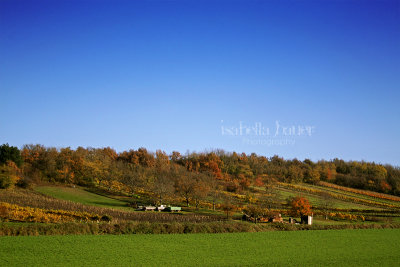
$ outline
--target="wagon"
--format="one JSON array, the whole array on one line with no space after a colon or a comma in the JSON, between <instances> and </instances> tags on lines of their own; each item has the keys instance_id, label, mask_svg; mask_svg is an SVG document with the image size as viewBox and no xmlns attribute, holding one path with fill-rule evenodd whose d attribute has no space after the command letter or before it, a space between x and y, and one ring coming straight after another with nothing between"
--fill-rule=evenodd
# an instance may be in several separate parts
<instances>
[{"instance_id":1,"label":"wagon","mask_svg":"<svg viewBox=\"0 0 400 267\"><path fill-rule=\"evenodd\" d=\"M166 207L163 205L159 205L161 206L158 206L156 210L159 211L163 211Z\"/></svg>"},{"instance_id":2,"label":"wagon","mask_svg":"<svg viewBox=\"0 0 400 267\"><path fill-rule=\"evenodd\" d=\"M181 211L181 207L167 207L163 210L165 211L170 212L177 212Z\"/></svg>"},{"instance_id":3,"label":"wagon","mask_svg":"<svg viewBox=\"0 0 400 267\"><path fill-rule=\"evenodd\" d=\"M145 206L144 209L144 211L152 211L156 210L156 207L154 206Z\"/></svg>"}]
</instances>

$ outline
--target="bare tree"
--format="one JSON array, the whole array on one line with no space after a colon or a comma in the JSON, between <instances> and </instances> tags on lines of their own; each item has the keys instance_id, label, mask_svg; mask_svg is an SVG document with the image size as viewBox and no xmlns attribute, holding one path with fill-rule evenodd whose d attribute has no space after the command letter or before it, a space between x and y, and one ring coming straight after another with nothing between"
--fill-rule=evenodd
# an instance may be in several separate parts
<instances>
[{"instance_id":1,"label":"bare tree","mask_svg":"<svg viewBox=\"0 0 400 267\"><path fill-rule=\"evenodd\" d=\"M172 193L174 188L173 187L173 183L170 170L168 169L159 169L161 170L156 170L153 182L153 186L152 187L153 191L156 195L159 201L160 205L162 205L165 197Z\"/></svg>"},{"instance_id":2,"label":"bare tree","mask_svg":"<svg viewBox=\"0 0 400 267\"><path fill-rule=\"evenodd\" d=\"M174 183L175 192L179 195L184 198L187 207L189 207L190 203L191 198L192 199L195 189L196 181L194 177L194 174L185 170L181 168L179 168L177 172L175 174L175 185Z\"/></svg>"},{"instance_id":3,"label":"bare tree","mask_svg":"<svg viewBox=\"0 0 400 267\"><path fill-rule=\"evenodd\" d=\"M211 177L207 175L199 173L196 173L194 178L195 178L194 190L192 196L193 194L193 199L195 203L196 209L198 209L201 200L203 200L207 197L208 193L210 190L209 182L211 179Z\"/></svg>"},{"instance_id":4,"label":"bare tree","mask_svg":"<svg viewBox=\"0 0 400 267\"><path fill-rule=\"evenodd\" d=\"M329 194L324 192L324 193L321 194L322 199L320 204L319 207L325 218L327 221L329 212L333 207L333 203L332 198Z\"/></svg>"},{"instance_id":5,"label":"bare tree","mask_svg":"<svg viewBox=\"0 0 400 267\"><path fill-rule=\"evenodd\" d=\"M210 199L212 202L212 207L213 211L215 211L216 203L221 197L220 186L218 182L215 178L211 177L210 178L208 183L209 187L209 190L208 195Z\"/></svg>"}]
</instances>

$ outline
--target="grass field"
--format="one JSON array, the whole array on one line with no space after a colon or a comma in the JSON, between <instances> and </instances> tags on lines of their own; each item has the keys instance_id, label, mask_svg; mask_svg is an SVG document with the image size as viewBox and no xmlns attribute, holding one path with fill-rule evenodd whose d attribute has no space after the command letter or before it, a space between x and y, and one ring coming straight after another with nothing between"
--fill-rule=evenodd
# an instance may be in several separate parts
<instances>
[{"instance_id":1,"label":"grass field","mask_svg":"<svg viewBox=\"0 0 400 267\"><path fill-rule=\"evenodd\" d=\"M223 234L152 235L129 235L117 236L113 235L97 236L49 236L27 237L0 237L0 266L130 266L248 266L261 265L284 266L398 266L400 259L398 251L400 244L400 229L386 229L384 230L353 230L274 232Z\"/></svg>"},{"instance_id":2,"label":"grass field","mask_svg":"<svg viewBox=\"0 0 400 267\"><path fill-rule=\"evenodd\" d=\"M88 205L110 208L126 210L132 211L132 208L127 207L127 203L119 200L103 196L93 193L87 191L79 187L72 187L50 186L39 186L34 189L40 193L54 197L59 199L71 201Z\"/></svg>"}]
</instances>

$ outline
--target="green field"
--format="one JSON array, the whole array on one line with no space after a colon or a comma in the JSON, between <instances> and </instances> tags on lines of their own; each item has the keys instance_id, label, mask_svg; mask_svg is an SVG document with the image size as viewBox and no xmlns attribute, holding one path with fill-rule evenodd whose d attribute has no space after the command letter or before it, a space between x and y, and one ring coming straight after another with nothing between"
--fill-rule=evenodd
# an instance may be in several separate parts
<instances>
[{"instance_id":1,"label":"green field","mask_svg":"<svg viewBox=\"0 0 400 267\"><path fill-rule=\"evenodd\" d=\"M252 266L256 265L289 266L398 266L400 259L398 251L400 244L400 229L386 229L384 230L341 230L249 233L221 234L154 235L135 235L73 236L0 237L0 266L172 266Z\"/></svg>"},{"instance_id":2,"label":"green field","mask_svg":"<svg viewBox=\"0 0 400 267\"><path fill-rule=\"evenodd\" d=\"M48 195L59 199L71 201L88 205L110 208L126 210L132 211L132 208L127 207L127 203L119 200L103 196L93 193L87 191L82 188L78 187L72 187L50 186L39 186L34 188L36 191L46 195Z\"/></svg>"}]
</instances>

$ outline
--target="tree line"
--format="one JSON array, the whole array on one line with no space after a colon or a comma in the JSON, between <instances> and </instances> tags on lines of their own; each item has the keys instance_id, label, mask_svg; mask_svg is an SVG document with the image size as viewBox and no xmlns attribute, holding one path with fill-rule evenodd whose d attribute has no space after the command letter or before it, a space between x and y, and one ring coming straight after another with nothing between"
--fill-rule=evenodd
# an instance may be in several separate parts
<instances>
[{"instance_id":1,"label":"tree line","mask_svg":"<svg viewBox=\"0 0 400 267\"><path fill-rule=\"evenodd\" d=\"M16 184L22 186L32 183L51 182L89 186L102 186L115 182L123 185L133 193L140 189L145 189L155 193L160 203L171 194L176 194L182 197L187 203L191 202L197 205L205 196L215 198L217 193L222 191L241 192L248 190L250 186L265 186L275 182L298 183L302 182L316 184L320 181L324 181L353 188L364 189L396 195L400 195L400 168L395 166L378 164L373 162L345 161L337 158L329 161L322 160L315 162L308 159L301 161L297 159L284 159L276 155L271 157L260 156L254 153L248 155L244 153L228 152L220 150L198 153L194 152L183 155L176 151L168 155L163 151L150 152L145 148L133 149L119 153L110 147L100 148L87 148L79 147L75 149L47 147L39 144L24 145L21 149L4 143L0 148L0 187L5 188Z\"/></svg>"}]
</instances>

